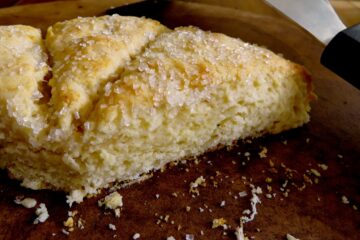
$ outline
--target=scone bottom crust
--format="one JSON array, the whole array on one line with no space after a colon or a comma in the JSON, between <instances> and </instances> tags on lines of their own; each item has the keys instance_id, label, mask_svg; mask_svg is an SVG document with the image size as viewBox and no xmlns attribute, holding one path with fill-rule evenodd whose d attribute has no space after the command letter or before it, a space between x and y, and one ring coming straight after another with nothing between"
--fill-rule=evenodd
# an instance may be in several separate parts
<instances>
[{"instance_id":1,"label":"scone bottom crust","mask_svg":"<svg viewBox=\"0 0 360 240\"><path fill-rule=\"evenodd\" d=\"M54 189L69 192L69 203L81 202L84 196L93 194L115 181L134 181L152 171L163 167L168 163L199 155L217 147L230 145L238 139L255 137L265 134L275 134L285 130L298 127L309 121L310 102L314 97L310 75L303 67L291 62L268 50L219 33L206 32L195 27L181 27L171 30L153 20L141 18L114 15L101 17L81 18L57 23L49 28L44 40L39 29L24 25L0 26L0 117L0 167L8 170L11 177L21 180L24 186L33 189Z\"/></svg>"}]
</instances>

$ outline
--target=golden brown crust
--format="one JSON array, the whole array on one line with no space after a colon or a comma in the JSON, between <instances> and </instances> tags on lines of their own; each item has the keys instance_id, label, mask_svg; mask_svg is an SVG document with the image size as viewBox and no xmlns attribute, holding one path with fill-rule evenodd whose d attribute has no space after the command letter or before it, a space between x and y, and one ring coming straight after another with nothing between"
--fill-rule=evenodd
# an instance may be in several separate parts
<instances>
[{"instance_id":1,"label":"golden brown crust","mask_svg":"<svg viewBox=\"0 0 360 240\"><path fill-rule=\"evenodd\" d=\"M307 89L309 101L313 101L317 99L317 96L314 91L313 79L309 71L304 67L298 64L294 64L294 68L296 68L304 81L305 82L307 83Z\"/></svg>"}]
</instances>

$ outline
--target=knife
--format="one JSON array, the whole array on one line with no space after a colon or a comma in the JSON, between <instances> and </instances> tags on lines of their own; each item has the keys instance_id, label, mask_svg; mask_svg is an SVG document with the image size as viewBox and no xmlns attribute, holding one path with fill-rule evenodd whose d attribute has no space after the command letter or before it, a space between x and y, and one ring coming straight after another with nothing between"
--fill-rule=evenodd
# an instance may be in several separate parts
<instances>
[{"instance_id":1,"label":"knife","mask_svg":"<svg viewBox=\"0 0 360 240\"><path fill-rule=\"evenodd\" d=\"M328 0L264 0L269 4L277 9L313 35L326 46L321 56L320 60L323 65L331 70L338 75L346 80L354 86L360 89L360 24L358 24L348 28L344 25L332 7Z\"/></svg>"},{"instance_id":2,"label":"knife","mask_svg":"<svg viewBox=\"0 0 360 240\"><path fill-rule=\"evenodd\" d=\"M323 52L320 60L323 65L331 70L338 75L346 80L354 86L360 89L360 24L347 28L341 21L335 11L327 0L264 0L269 4L274 7L304 28L313 35L326 46ZM164 12L171 2L170 0L147 0L125 5L106 11L106 14L118 14L126 16L134 16L151 18L156 20L163 21L162 17Z\"/></svg>"}]
</instances>

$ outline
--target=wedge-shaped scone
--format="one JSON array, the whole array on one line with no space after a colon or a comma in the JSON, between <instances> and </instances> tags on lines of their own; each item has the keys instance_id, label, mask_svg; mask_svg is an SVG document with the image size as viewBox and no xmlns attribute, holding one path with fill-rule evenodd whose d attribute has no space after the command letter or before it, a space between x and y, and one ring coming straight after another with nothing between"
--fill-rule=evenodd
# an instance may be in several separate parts
<instances>
[{"instance_id":1,"label":"wedge-shaped scone","mask_svg":"<svg viewBox=\"0 0 360 240\"><path fill-rule=\"evenodd\" d=\"M276 133L300 126L309 121L309 105L312 95L310 78L303 68L267 50L221 34L206 32L193 27L181 27L172 31L154 21L141 18L115 16L97 18L81 18L56 24L49 29L44 44L39 31L31 27L19 26L0 27L0 53L6 57L1 59L0 84L1 135L0 166L8 169L12 176L23 181L23 185L35 189L47 188L63 190L70 193L69 201L81 201L86 194L92 193L114 181L135 180L149 171L163 167L166 163L198 155L219 146L229 145L238 139Z\"/></svg>"}]
</instances>

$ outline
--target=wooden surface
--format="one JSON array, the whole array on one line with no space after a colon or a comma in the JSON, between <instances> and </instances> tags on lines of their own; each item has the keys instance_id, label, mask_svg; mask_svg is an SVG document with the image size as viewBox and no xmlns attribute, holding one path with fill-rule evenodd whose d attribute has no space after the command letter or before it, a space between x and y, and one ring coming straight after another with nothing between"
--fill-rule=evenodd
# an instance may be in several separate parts
<instances>
[{"instance_id":1,"label":"wooden surface","mask_svg":"<svg viewBox=\"0 0 360 240\"><path fill-rule=\"evenodd\" d=\"M349 26L360 22L360 0L330 0L330 2L345 24ZM227 6L232 8L255 12L260 14L273 15L271 16L278 15L278 13L264 4L262 0L223 0L221 2L221 6ZM21 5L39 3L58 1L60 0L2 0L0 3L0 7L3 7L15 5ZM216 5L220 5L218 0L187 0L185 1L193 2L208 3ZM61 0L64 1L70 1L75 2L80 0Z\"/></svg>"},{"instance_id":2,"label":"wooden surface","mask_svg":"<svg viewBox=\"0 0 360 240\"><path fill-rule=\"evenodd\" d=\"M220 32L268 47L290 59L305 65L313 75L318 100L313 103L310 123L303 127L275 136L268 136L249 142L239 142L237 146L230 150L223 149L200 157L200 164L191 163L172 167L164 172L157 172L151 179L118 191L124 196L124 205L120 219L115 217L111 213L97 207L97 201L109 191L105 190L99 195L71 208L79 212L75 219L81 218L85 220L83 231L77 228L68 236L61 232L69 209L65 202L65 194L51 191L33 191L20 187L18 182L7 179L5 171L0 172L0 239L132 239L132 235L137 232L141 234L141 239L165 239L171 235L177 239L185 239L185 234L194 234L196 239L236 239L233 233L244 210L250 208L250 196L234 199L238 193L245 190L249 192L249 182L262 188L264 193L260 196L262 204L258 206L258 214L253 222L245 225L245 232L256 239L284 239L287 232L301 239L338 240L346 239L355 240L360 239L360 212L353 209L353 205L360 207L360 124L360 92L319 65L319 58L323 46L305 32L282 18L263 15L225 8L200 4L176 3L171 6L166 13L166 24L171 27L191 24L210 30ZM21 6L10 9L0 9L0 24L24 23L44 28L55 21L81 15L89 15L100 14L111 5L119 5L121 1L95 1L90 5L80 1L74 2L70 1L29 6ZM19 195L33 197L47 206L51 217L43 224L33 225L34 209L26 209L14 204L13 200ZM189 184L200 176L204 176L208 186L199 188L200 196L192 198L189 192ZM230 226L227 230L211 229L212 219L225 218ZM286 198L280 189L288 177L290 171L293 176L285 188L291 190ZM300 186L304 183L304 173L312 180L313 184L306 182L306 188L300 192L295 185ZM320 172L319 183L315 184L315 176L306 171L314 168ZM277 195L271 199L265 198L268 184ZM259 158L258 152L264 147L268 148L267 158ZM323 171L317 164L325 164L329 167L327 171ZM161 216L169 215L169 220L157 222ZM109 223L115 224L117 230L113 231L108 228ZM349 198L350 204L342 203L342 196ZM250 161L244 156L245 152L250 152ZM268 165L270 160L275 163L273 169ZM266 177L273 178L271 183L266 182ZM220 207L221 200L226 202L225 207ZM191 210L187 213L186 206L190 206ZM218 182L218 187L214 187L214 181Z\"/></svg>"}]
</instances>

